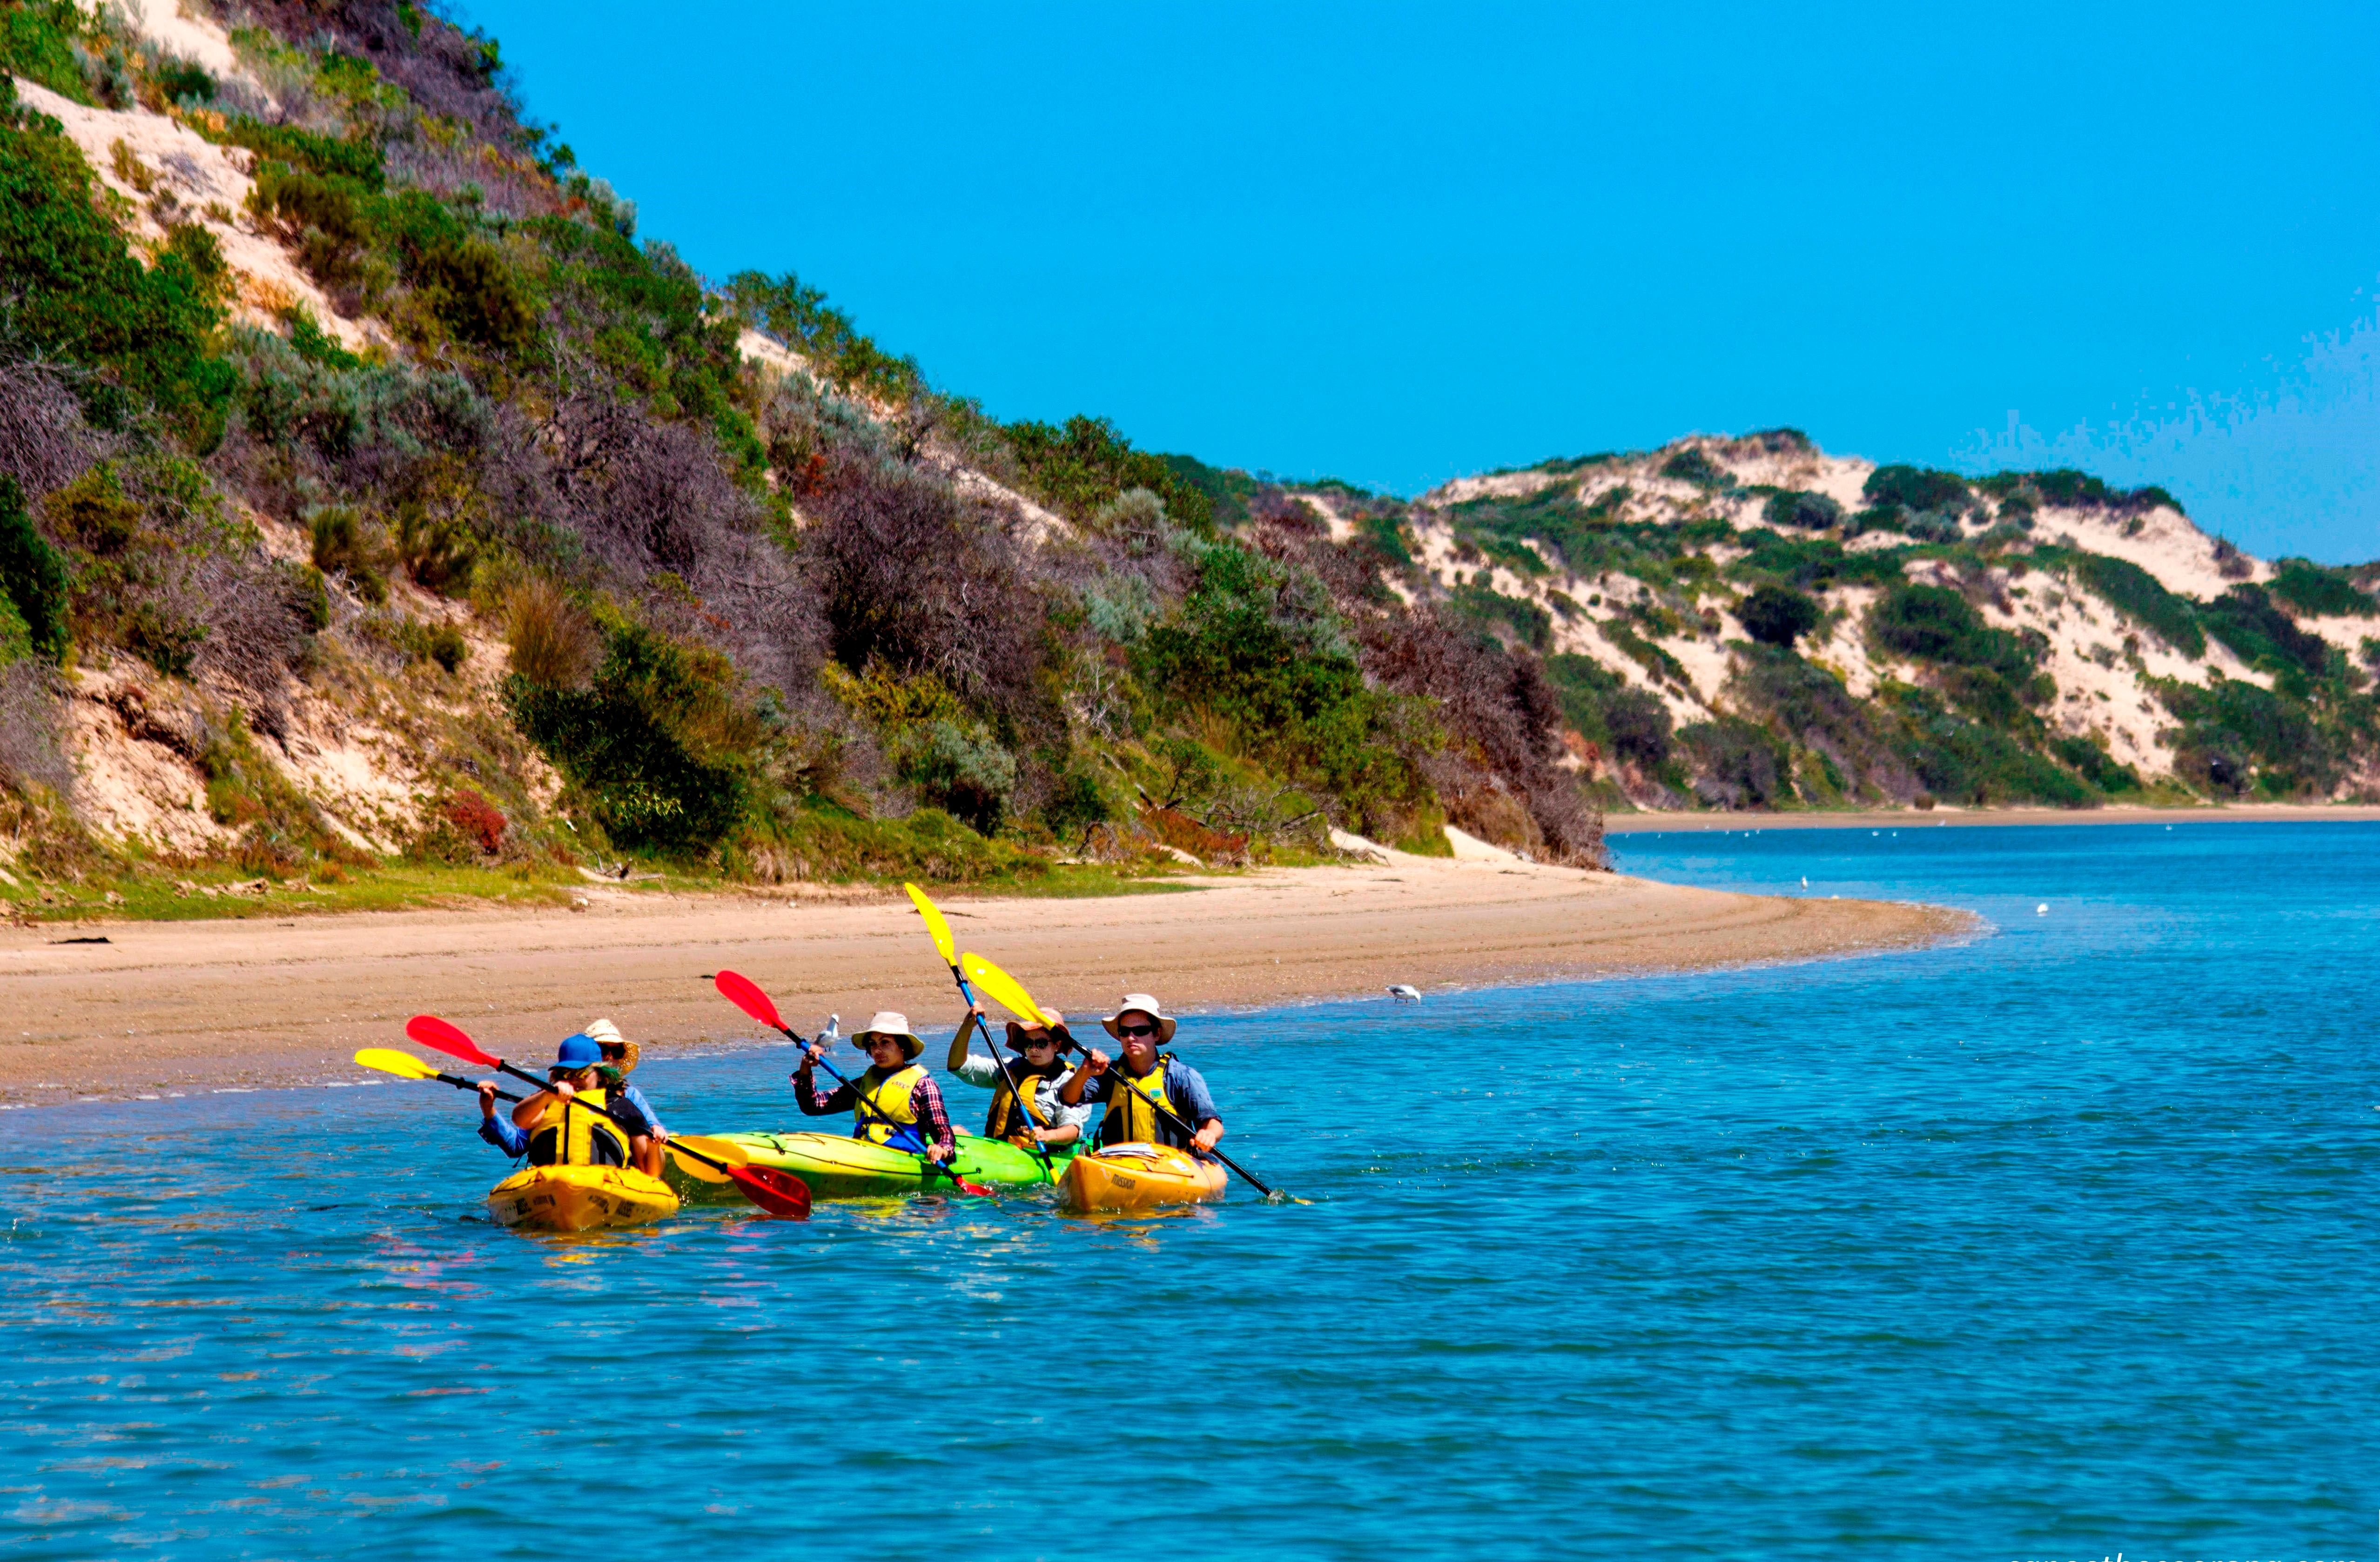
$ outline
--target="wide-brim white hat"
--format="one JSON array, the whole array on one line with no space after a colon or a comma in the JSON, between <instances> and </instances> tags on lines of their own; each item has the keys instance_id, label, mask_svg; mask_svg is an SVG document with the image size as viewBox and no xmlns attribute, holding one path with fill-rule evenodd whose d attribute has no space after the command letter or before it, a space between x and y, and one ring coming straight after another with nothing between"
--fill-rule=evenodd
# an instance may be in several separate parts
<instances>
[{"instance_id":1,"label":"wide-brim white hat","mask_svg":"<svg viewBox=\"0 0 2380 1562\"><path fill-rule=\"evenodd\" d=\"M1169 1043L1174 1035L1177 1026L1175 1020L1165 1015L1157 999L1144 993L1126 993L1117 1011L1103 1018L1102 1024L1111 1035L1122 1040L1117 1022L1123 1013L1140 1011L1148 1014L1157 1023L1159 1046Z\"/></svg>"},{"instance_id":2,"label":"wide-brim white hat","mask_svg":"<svg viewBox=\"0 0 2380 1562\"><path fill-rule=\"evenodd\" d=\"M901 1040L905 1056L912 1060L923 1052L924 1043L911 1029L905 1015L897 1011L879 1011L874 1015L867 1027L852 1034L851 1040L855 1046L866 1051L869 1038L879 1035L893 1036Z\"/></svg>"},{"instance_id":3,"label":"wide-brim white hat","mask_svg":"<svg viewBox=\"0 0 2380 1562\"><path fill-rule=\"evenodd\" d=\"M639 1048L636 1043L626 1040L609 1018L599 1018L584 1027L581 1033L603 1047L617 1047L623 1048L623 1056L610 1065L624 1076L634 1071L639 1059Z\"/></svg>"}]
</instances>

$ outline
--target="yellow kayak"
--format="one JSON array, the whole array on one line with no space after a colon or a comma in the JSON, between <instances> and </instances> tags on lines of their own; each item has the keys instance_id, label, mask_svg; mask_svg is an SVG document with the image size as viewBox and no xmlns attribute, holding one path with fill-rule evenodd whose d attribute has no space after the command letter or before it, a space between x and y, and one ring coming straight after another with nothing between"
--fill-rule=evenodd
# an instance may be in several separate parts
<instances>
[{"instance_id":1,"label":"yellow kayak","mask_svg":"<svg viewBox=\"0 0 2380 1562\"><path fill-rule=\"evenodd\" d=\"M641 1225L676 1214L681 1205L679 1195L661 1181L633 1168L577 1165L524 1168L492 1189L486 1199L490 1215L497 1223L560 1232Z\"/></svg>"},{"instance_id":2,"label":"yellow kayak","mask_svg":"<svg viewBox=\"0 0 2380 1562\"><path fill-rule=\"evenodd\" d=\"M1132 1142L1077 1156L1065 1168L1060 1181L1060 1205L1079 1211L1124 1211L1220 1200L1229 1179L1220 1162L1201 1161L1186 1152L1151 1144Z\"/></svg>"}]
</instances>

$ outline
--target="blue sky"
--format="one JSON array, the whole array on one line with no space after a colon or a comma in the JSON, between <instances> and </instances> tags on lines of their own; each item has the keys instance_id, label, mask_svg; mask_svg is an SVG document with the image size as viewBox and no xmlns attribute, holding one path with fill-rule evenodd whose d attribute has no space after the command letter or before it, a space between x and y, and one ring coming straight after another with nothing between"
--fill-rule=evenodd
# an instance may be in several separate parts
<instances>
[{"instance_id":1,"label":"blue sky","mask_svg":"<svg viewBox=\"0 0 2380 1562\"><path fill-rule=\"evenodd\" d=\"M2365 6L1363 6L884 4L834 7L475 1L462 14L501 38L525 101L703 272L798 271L935 381L1007 418L1105 414L1141 446L1409 493L1468 471L1788 423L1836 451L1937 465L2083 464L2113 480L2165 482L2204 524L2254 549L2342 561L2380 557L2380 7Z\"/></svg>"}]
</instances>

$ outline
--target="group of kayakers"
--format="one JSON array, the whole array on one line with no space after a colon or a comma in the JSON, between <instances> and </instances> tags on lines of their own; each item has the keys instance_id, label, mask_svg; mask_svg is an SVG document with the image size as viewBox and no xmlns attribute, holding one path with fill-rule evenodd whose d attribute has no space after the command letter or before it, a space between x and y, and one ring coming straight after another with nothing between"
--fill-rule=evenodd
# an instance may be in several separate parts
<instances>
[{"instance_id":1,"label":"group of kayakers","mask_svg":"<svg viewBox=\"0 0 2380 1562\"><path fill-rule=\"evenodd\" d=\"M945 1066L952 1076L992 1094L983 1136L1048 1151L1082 1143L1095 1106L1106 1108L1091 1141L1099 1148L1131 1142L1161 1144L1208 1156L1224 1135L1224 1126L1200 1072L1161 1050L1175 1035L1177 1023L1151 994L1131 993L1100 1023L1120 1047L1119 1055L1077 1044L1062 1017L1045 1011L1048 1023L1006 1022L1007 1058L975 1051L969 1044L979 1030L989 1042L992 1024L979 1002L971 1007L950 1046ZM544 1088L502 1116L494 1080L480 1083L480 1137L532 1165L575 1164L632 1167L659 1177L668 1133L644 1095L625 1079L638 1062L638 1050L609 1020L600 1019L563 1041ZM948 1165L957 1148L941 1086L918 1061L926 1046L900 1011L880 1011L849 1039L870 1059L868 1069L822 1091L814 1075L827 1056L820 1042L808 1043L792 1077L797 1107L808 1117L853 1113L853 1135Z\"/></svg>"}]
</instances>

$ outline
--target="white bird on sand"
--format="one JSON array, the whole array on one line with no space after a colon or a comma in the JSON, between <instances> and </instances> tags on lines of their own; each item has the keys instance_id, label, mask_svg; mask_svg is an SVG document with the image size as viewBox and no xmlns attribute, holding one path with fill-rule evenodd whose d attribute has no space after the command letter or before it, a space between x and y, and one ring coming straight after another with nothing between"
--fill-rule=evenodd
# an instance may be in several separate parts
<instances>
[{"instance_id":1,"label":"white bird on sand","mask_svg":"<svg viewBox=\"0 0 2380 1562\"><path fill-rule=\"evenodd\" d=\"M1390 984L1386 989L1395 1000L1400 1002L1419 1001L1421 995L1417 988L1409 984Z\"/></svg>"}]
</instances>

